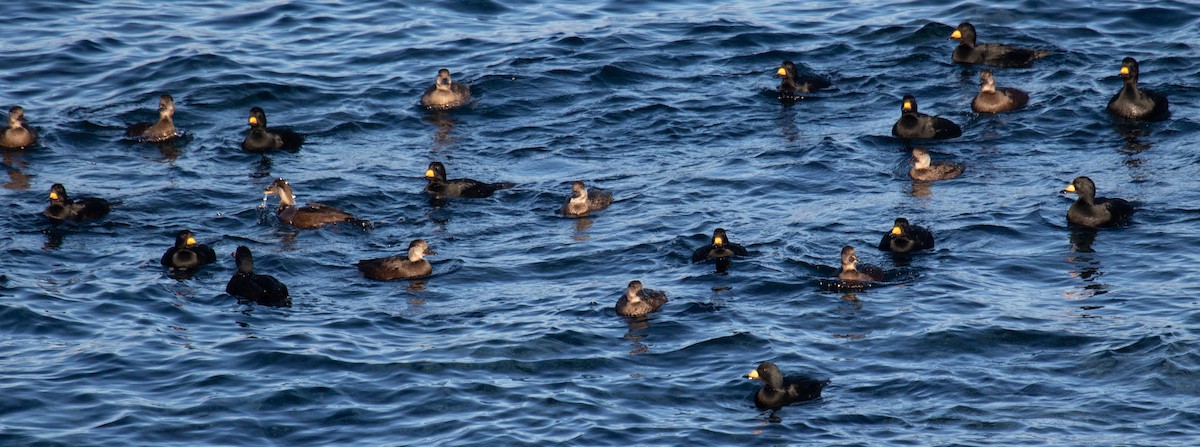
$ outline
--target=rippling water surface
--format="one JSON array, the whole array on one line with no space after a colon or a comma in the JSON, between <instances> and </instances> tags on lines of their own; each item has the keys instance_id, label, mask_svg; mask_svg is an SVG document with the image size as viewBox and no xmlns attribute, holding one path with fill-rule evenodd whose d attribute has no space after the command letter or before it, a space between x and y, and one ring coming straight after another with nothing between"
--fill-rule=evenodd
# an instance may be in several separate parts
<instances>
[{"instance_id":1,"label":"rippling water surface","mask_svg":"<svg viewBox=\"0 0 1200 447\"><path fill-rule=\"evenodd\" d=\"M1197 250L1200 246L1196 99L1200 10L1185 2L972 1L930 7L926 3L658 2L214 2L202 1L16 2L3 7L0 106L21 105L42 139L37 148L3 152L5 212L0 214L0 443L7 445L675 445L1200 445ZM1028 108L994 117L970 113L980 68L951 64L951 28L965 19L977 24L981 42L1007 42L1054 52L1029 69L997 69L998 83L1030 92ZM922 110L960 122L964 136L928 145L934 156L966 164L964 177L927 186L909 181L906 144L889 136L903 94L916 94ZM1127 197L1139 208L1131 226L1092 233L1067 229L1065 185L1078 174L1093 177L1102 196ZM335 205L375 224L298 231L281 224L261 194L274 176L289 179L300 200ZM1142 84L1171 97L1171 119L1147 124L1116 122L1104 111L1126 55L1141 61ZM789 373L833 380L821 399L765 413L752 405L757 383L741 377L768 359ZM237 244L253 248L258 268L290 286L293 308L243 305L224 293ZM400 253L413 238L425 238L436 252L432 279L374 283L359 276L355 261ZM421 173L434 159L446 163L451 176L516 183L488 199L429 204ZM63 183L76 196L101 196L120 203L101 222L54 226L39 216L52 183ZM272 125L291 127L309 137L300 152L260 156L239 150L252 106L266 108ZM221 261L189 278L172 278L157 262L182 227L216 247ZM832 79L834 88L792 105L776 100L773 72L785 58ZM161 93L174 94L181 138L169 145L134 143L121 138L126 124L151 119ZM900 215L935 231L937 250L895 259L873 247ZM471 108L431 115L416 102L442 66L474 89ZM890 281L859 291L827 287L844 244L889 272ZM753 252L724 275L689 258L718 225ZM611 307L632 278L669 294L671 302L647 320L623 320ZM591 219L564 219L556 213L576 179L613 191L618 201Z\"/></svg>"}]
</instances>

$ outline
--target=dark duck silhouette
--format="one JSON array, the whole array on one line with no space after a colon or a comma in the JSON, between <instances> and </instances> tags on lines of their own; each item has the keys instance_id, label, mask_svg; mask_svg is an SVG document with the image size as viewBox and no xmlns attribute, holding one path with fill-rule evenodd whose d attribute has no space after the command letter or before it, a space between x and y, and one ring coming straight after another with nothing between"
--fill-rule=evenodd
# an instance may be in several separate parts
<instances>
[{"instance_id":1,"label":"dark duck silhouette","mask_svg":"<svg viewBox=\"0 0 1200 447\"><path fill-rule=\"evenodd\" d=\"M841 267L839 275L839 279L846 281L882 281L884 276L882 271L877 267L869 265L858 266L859 259L856 255L854 248L850 246L845 246L841 251Z\"/></svg>"},{"instance_id":2,"label":"dark duck silhouette","mask_svg":"<svg viewBox=\"0 0 1200 447\"><path fill-rule=\"evenodd\" d=\"M958 125L947 119L920 113L915 98L911 95L904 95L902 102L902 115L892 128L892 134L897 137L908 139L946 139L961 136L962 132Z\"/></svg>"},{"instance_id":3,"label":"dark duck silhouette","mask_svg":"<svg viewBox=\"0 0 1200 447\"><path fill-rule=\"evenodd\" d=\"M423 257L429 255L436 255L434 251L430 250L428 245L422 238L410 242L406 255L363 260L357 263L358 268L366 278L376 280L386 280L405 279L428 276L432 273L432 265Z\"/></svg>"},{"instance_id":4,"label":"dark duck silhouette","mask_svg":"<svg viewBox=\"0 0 1200 447\"><path fill-rule=\"evenodd\" d=\"M951 35L951 39L961 40L951 56L954 62L965 64L981 64L1004 68L1024 68L1032 66L1034 60L1048 56L1050 53L1046 51L1026 49L1003 44L989 43L976 43L977 37L975 27L967 22L962 22Z\"/></svg>"},{"instance_id":5,"label":"dark duck silhouette","mask_svg":"<svg viewBox=\"0 0 1200 447\"><path fill-rule=\"evenodd\" d=\"M831 382L827 380L817 380L808 378L794 377L785 378L778 366L771 362L763 362L754 370L743 377L764 382L763 387L755 394L755 406L760 409L778 409L794 403L816 399L820 397L823 388Z\"/></svg>"},{"instance_id":6,"label":"dark duck silhouette","mask_svg":"<svg viewBox=\"0 0 1200 447\"><path fill-rule=\"evenodd\" d=\"M800 75L795 64L790 59L782 62L780 67L776 70L776 77L782 78L781 82L778 89L778 98L781 100L789 100L802 99L808 94L831 86L831 82L826 78L815 76L804 76Z\"/></svg>"},{"instance_id":7,"label":"dark duck silhouette","mask_svg":"<svg viewBox=\"0 0 1200 447\"><path fill-rule=\"evenodd\" d=\"M960 164L944 161L933 162L927 149L918 147L911 150L913 166L909 171L910 176L913 180L922 181L930 181L943 180L955 178L962 174L964 167Z\"/></svg>"},{"instance_id":8,"label":"dark duck silhouette","mask_svg":"<svg viewBox=\"0 0 1200 447\"><path fill-rule=\"evenodd\" d=\"M139 122L129 126L126 131L126 136L149 142L158 142L167 140L176 137L176 129L173 122L173 116L175 112L175 104L171 95L167 94L163 94L160 98L158 112L160 117L156 123Z\"/></svg>"},{"instance_id":9,"label":"dark duck silhouette","mask_svg":"<svg viewBox=\"0 0 1200 447\"><path fill-rule=\"evenodd\" d=\"M728 237L724 228L716 228L713 233L710 244L700 247L693 252L692 259L693 263L715 260L719 271L725 271L731 264L730 258L735 257L744 257L749 255L747 249L741 245L731 242Z\"/></svg>"},{"instance_id":10,"label":"dark duck silhouette","mask_svg":"<svg viewBox=\"0 0 1200 447\"><path fill-rule=\"evenodd\" d=\"M20 149L31 145L37 140L36 132L28 125L23 108L19 106L15 106L10 109L8 116L8 127L3 130L0 134L0 147L11 149Z\"/></svg>"},{"instance_id":11,"label":"dark duck silhouette","mask_svg":"<svg viewBox=\"0 0 1200 447\"><path fill-rule=\"evenodd\" d=\"M1076 178L1065 188L1064 192L1077 194L1078 198L1069 208L1067 214L1067 220L1069 224L1092 228L1119 226L1126 223L1134 212L1133 206L1125 199L1096 197L1096 188L1094 183L1089 177L1081 176Z\"/></svg>"},{"instance_id":12,"label":"dark duck silhouette","mask_svg":"<svg viewBox=\"0 0 1200 447\"><path fill-rule=\"evenodd\" d=\"M996 87L994 75L991 70L984 69L980 71L981 90L972 101L972 110L978 113L995 113L1011 111L1026 105L1029 98L1027 93L1018 89L1005 87L1001 88Z\"/></svg>"},{"instance_id":13,"label":"dark duck silhouette","mask_svg":"<svg viewBox=\"0 0 1200 447\"><path fill-rule=\"evenodd\" d=\"M166 267L179 270L192 270L204 265L216 262L216 255L214 250L208 246L197 242L192 232L188 230L182 230L177 233L174 246L168 249L161 258L161 264Z\"/></svg>"},{"instance_id":14,"label":"dark duck silhouette","mask_svg":"<svg viewBox=\"0 0 1200 447\"><path fill-rule=\"evenodd\" d=\"M50 205L43 211L43 215L52 220L58 222L70 220L75 221L80 221L98 219L108 214L112 207L107 200L101 198L87 197L72 199L68 196L64 186L56 183L51 186L49 197Z\"/></svg>"},{"instance_id":15,"label":"dark duck silhouette","mask_svg":"<svg viewBox=\"0 0 1200 447\"><path fill-rule=\"evenodd\" d=\"M638 279L630 282L624 294L620 297L615 306L615 310L618 315L629 317L639 317L659 310L668 300L667 296L662 292L649 289L644 289L642 284Z\"/></svg>"},{"instance_id":16,"label":"dark duck silhouette","mask_svg":"<svg viewBox=\"0 0 1200 447\"><path fill-rule=\"evenodd\" d=\"M471 179L448 179L444 165L439 162L431 162L424 175L429 184L423 189L425 193L438 197L486 198L498 190L513 187L512 183L486 183Z\"/></svg>"},{"instance_id":17,"label":"dark duck silhouette","mask_svg":"<svg viewBox=\"0 0 1200 447\"><path fill-rule=\"evenodd\" d=\"M1122 62L1120 73L1124 83L1122 89L1109 101L1107 109L1110 114L1120 117L1137 120L1163 120L1169 116L1169 109L1168 100L1164 95L1138 87L1139 71L1139 64L1134 58L1126 57Z\"/></svg>"},{"instance_id":18,"label":"dark duck silhouette","mask_svg":"<svg viewBox=\"0 0 1200 447\"><path fill-rule=\"evenodd\" d=\"M913 251L934 248L934 238L930 231L920 226L912 225L904 218L897 218L891 231L884 235L879 245L880 250L898 253L905 253Z\"/></svg>"},{"instance_id":19,"label":"dark duck silhouette","mask_svg":"<svg viewBox=\"0 0 1200 447\"><path fill-rule=\"evenodd\" d=\"M253 273L253 257L250 249L244 246L239 246L233 254L236 261L238 271L231 278L226 287L226 293L238 298L240 302L255 302L262 305L278 307L290 307L292 304L287 287L273 276Z\"/></svg>"},{"instance_id":20,"label":"dark duck silhouette","mask_svg":"<svg viewBox=\"0 0 1200 447\"><path fill-rule=\"evenodd\" d=\"M295 198L291 185L282 178L278 178L263 191L265 195L277 195L281 201L275 213L281 221L297 228L308 229L317 228L326 224L342 222L362 222L349 214L331 206L313 202L306 203L304 207L296 207Z\"/></svg>"},{"instance_id":21,"label":"dark duck silhouette","mask_svg":"<svg viewBox=\"0 0 1200 447\"><path fill-rule=\"evenodd\" d=\"M592 211L598 211L606 208L614 201L611 193L604 190L594 188L588 189L582 181L574 181L572 184L572 191L571 195L561 208L561 212L566 216L573 217L580 217L588 215Z\"/></svg>"},{"instance_id":22,"label":"dark duck silhouette","mask_svg":"<svg viewBox=\"0 0 1200 447\"><path fill-rule=\"evenodd\" d=\"M462 106L470 102L471 98L470 88L466 84L452 82L450 71L444 68L438 71L435 83L427 88L421 98L422 106L434 110L447 110Z\"/></svg>"},{"instance_id":23,"label":"dark duck silhouette","mask_svg":"<svg viewBox=\"0 0 1200 447\"><path fill-rule=\"evenodd\" d=\"M284 128L273 128L267 127L267 118L264 110L258 107L253 107L250 111L248 121L250 130L242 144L243 150L251 152L268 152L277 150L294 151L299 149L304 140L303 136L291 130Z\"/></svg>"}]
</instances>

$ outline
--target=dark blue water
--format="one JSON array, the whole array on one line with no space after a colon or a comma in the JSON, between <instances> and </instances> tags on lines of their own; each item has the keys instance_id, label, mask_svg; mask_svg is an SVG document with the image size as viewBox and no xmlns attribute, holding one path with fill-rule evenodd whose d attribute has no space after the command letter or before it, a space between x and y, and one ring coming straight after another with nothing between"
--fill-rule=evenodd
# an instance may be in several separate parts
<instances>
[{"instance_id":1,"label":"dark blue water","mask_svg":"<svg viewBox=\"0 0 1200 447\"><path fill-rule=\"evenodd\" d=\"M0 106L21 105L42 138L38 148L3 153L5 210L0 222L0 445L23 445L1181 445L1200 445L1200 313L1197 309L1200 207L1195 83L1200 72L1199 9L1185 2L971 1L930 7L926 2L821 6L790 2L484 2L463 2L79 2L15 2L0 13ZM966 19L976 24L982 42L1005 42L1054 51L1029 69L997 69L997 83L1029 91L1031 104L1016 113L984 117L969 112L980 69L951 64L951 27ZM964 177L930 186L910 182L905 144L889 136L905 93L916 94L922 109L963 125L963 137L928 145L935 157L966 164ZM1077 174L1093 177L1102 195L1132 199L1139 210L1130 226L1091 234L1067 229L1064 215L1073 197L1058 192ZM374 222L374 228L345 226L299 231L280 224L261 195L274 176L289 179L300 201L322 201ZM1147 124L1117 123L1104 111L1125 56L1140 60L1142 84L1171 97L1171 119ZM757 383L741 377L768 359L789 373L833 380L821 399L765 413L752 405ZM295 306L283 309L241 304L223 292L237 244L254 249L257 269L288 284ZM355 261L400 253L413 238L425 238L436 252L432 279L376 283L359 276ZM430 206L421 173L434 160L445 162L452 176L518 184L487 199ZM272 123L308 134L301 151L264 157L239 150L250 106L264 107ZM54 226L39 216L56 181L77 196L102 196L121 203L101 222ZM183 227L217 248L220 262L185 280L168 276L157 260ZM776 101L774 71L785 58L831 77L835 88L792 106ZM160 93L174 94L182 138L166 146L125 141L124 126L152 118ZM897 260L872 248L900 215L935 231L937 250ZM828 288L841 246L850 244L893 280L861 291ZM473 107L431 115L416 102L442 66L474 89ZM752 251L725 276L688 260L718 225ZM644 322L618 318L611 306L632 278L669 294L671 302ZM574 179L611 190L619 201L591 219L563 219L556 214Z\"/></svg>"}]
</instances>

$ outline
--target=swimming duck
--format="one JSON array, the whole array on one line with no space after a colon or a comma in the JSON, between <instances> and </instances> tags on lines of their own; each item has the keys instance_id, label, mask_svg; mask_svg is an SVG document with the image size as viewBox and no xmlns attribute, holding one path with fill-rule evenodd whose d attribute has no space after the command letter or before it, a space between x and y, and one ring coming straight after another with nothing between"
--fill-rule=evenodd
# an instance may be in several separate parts
<instances>
[{"instance_id":1,"label":"swimming duck","mask_svg":"<svg viewBox=\"0 0 1200 447\"><path fill-rule=\"evenodd\" d=\"M607 191L594 188L587 189L582 181L574 181L572 184L572 191L571 196L564 204L561 211L564 215L572 217L578 217L585 216L590 212L604 209L612 203L613 199L612 194Z\"/></svg>"},{"instance_id":2,"label":"swimming duck","mask_svg":"<svg viewBox=\"0 0 1200 447\"><path fill-rule=\"evenodd\" d=\"M199 244L190 230L182 230L177 233L174 246L168 249L161 258L161 264L166 267L174 269L188 270L197 268L203 265L216 262L216 254L212 248L204 244Z\"/></svg>"},{"instance_id":3,"label":"swimming duck","mask_svg":"<svg viewBox=\"0 0 1200 447\"><path fill-rule=\"evenodd\" d=\"M902 102L902 115L893 127L892 134L897 137L909 139L946 139L961 136L962 132L958 125L947 119L920 113L915 98L911 95L904 95Z\"/></svg>"},{"instance_id":4,"label":"swimming duck","mask_svg":"<svg viewBox=\"0 0 1200 447\"><path fill-rule=\"evenodd\" d=\"M253 273L253 257L250 249L244 246L239 246L233 254L236 261L238 271L231 278L226 287L226 293L238 298L239 302L246 301L251 301L262 305L278 307L291 307L292 303L286 286L272 276Z\"/></svg>"},{"instance_id":5,"label":"swimming duck","mask_svg":"<svg viewBox=\"0 0 1200 447\"><path fill-rule=\"evenodd\" d=\"M262 192L267 195L277 195L281 201L275 213L280 221L298 228L306 229L317 228L325 224L341 222L353 222L358 220L348 213L328 205L312 202L307 203L302 207L296 207L294 194L290 184L282 178L278 178Z\"/></svg>"},{"instance_id":6,"label":"swimming duck","mask_svg":"<svg viewBox=\"0 0 1200 447\"><path fill-rule=\"evenodd\" d=\"M1131 119L1162 120L1168 117L1168 100L1164 95L1148 90L1138 88L1139 64L1135 59L1127 57L1123 59L1120 74L1124 81L1123 87L1108 103L1107 110L1112 114L1117 116Z\"/></svg>"},{"instance_id":7,"label":"swimming duck","mask_svg":"<svg viewBox=\"0 0 1200 447\"><path fill-rule=\"evenodd\" d=\"M158 107L159 119L156 123L152 124L144 122L140 122L129 126L126 131L127 136L150 142L157 142L170 139L176 137L176 131L173 121L173 115L175 111L175 105L172 96L168 94L163 94L160 98L159 109Z\"/></svg>"},{"instance_id":8,"label":"swimming duck","mask_svg":"<svg viewBox=\"0 0 1200 447\"><path fill-rule=\"evenodd\" d=\"M823 88L827 88L831 86L830 80L824 78L813 76L800 76L794 63L789 60L784 60L776 72L776 77L782 78L778 91L779 99L786 100L802 99L806 94L811 93Z\"/></svg>"},{"instance_id":9,"label":"swimming duck","mask_svg":"<svg viewBox=\"0 0 1200 447\"><path fill-rule=\"evenodd\" d=\"M110 212L111 206L107 200L99 198L87 197L76 199L70 199L63 185L55 183L51 186L49 197L50 205L43 211L43 215L55 221L63 221L68 220L81 221L101 218Z\"/></svg>"},{"instance_id":10,"label":"swimming duck","mask_svg":"<svg viewBox=\"0 0 1200 447\"><path fill-rule=\"evenodd\" d=\"M460 83L453 83L448 69L443 68L439 70L434 84L428 87L421 97L421 105L427 108L438 110L445 110L459 107L468 103L471 99L470 90L468 86Z\"/></svg>"},{"instance_id":11,"label":"swimming duck","mask_svg":"<svg viewBox=\"0 0 1200 447\"><path fill-rule=\"evenodd\" d=\"M1065 188L1064 192L1075 193L1080 197L1070 206L1067 215L1067 219L1070 224L1093 228L1117 226L1126 222L1134 212L1134 208L1128 201L1118 198L1110 198L1096 197L1096 187L1091 179L1084 176L1077 177Z\"/></svg>"},{"instance_id":12,"label":"swimming duck","mask_svg":"<svg viewBox=\"0 0 1200 447\"><path fill-rule=\"evenodd\" d=\"M857 264L859 260L853 247L849 246L845 246L841 251L841 269L839 275L839 279L846 281L883 281L883 272L877 267L868 265L864 265L860 268Z\"/></svg>"},{"instance_id":13,"label":"swimming duck","mask_svg":"<svg viewBox=\"0 0 1200 447\"><path fill-rule=\"evenodd\" d=\"M619 299L615 306L616 314L628 317L639 317L658 310L669 300L665 293L648 289L644 289L642 284L638 279L630 282L625 293Z\"/></svg>"},{"instance_id":14,"label":"swimming duck","mask_svg":"<svg viewBox=\"0 0 1200 447\"><path fill-rule=\"evenodd\" d=\"M897 218L891 231L884 235L879 245L880 250L898 253L905 253L918 250L929 249L934 248L934 238L930 231L920 226L910 225L906 218Z\"/></svg>"},{"instance_id":15,"label":"swimming duck","mask_svg":"<svg viewBox=\"0 0 1200 447\"><path fill-rule=\"evenodd\" d=\"M924 181L931 181L951 179L959 176L964 171L964 167L960 164L944 161L932 162L928 150L918 147L911 150L913 166L909 172L910 176L913 180Z\"/></svg>"},{"instance_id":16,"label":"swimming duck","mask_svg":"<svg viewBox=\"0 0 1200 447\"><path fill-rule=\"evenodd\" d=\"M991 70L984 69L980 71L981 90L972 102L972 110L978 113L994 113L1010 111L1025 106L1029 98L1027 93L1014 88L996 88L995 79Z\"/></svg>"},{"instance_id":17,"label":"swimming duck","mask_svg":"<svg viewBox=\"0 0 1200 447\"><path fill-rule=\"evenodd\" d=\"M778 409L797 402L812 400L820 397L822 389L831 381L795 377L786 379L778 366L771 362L763 362L754 370L743 377L762 381L765 385L755 394L755 406L760 409Z\"/></svg>"},{"instance_id":18,"label":"swimming duck","mask_svg":"<svg viewBox=\"0 0 1200 447\"><path fill-rule=\"evenodd\" d=\"M988 43L976 44L976 31L973 25L967 22L962 22L951 35L951 39L959 39L960 43L955 49L951 57L954 62L966 64L982 64L1005 68L1024 68L1032 66L1034 60L1048 56L1050 53L1046 51L1025 49L1002 44Z\"/></svg>"},{"instance_id":19,"label":"swimming duck","mask_svg":"<svg viewBox=\"0 0 1200 447\"><path fill-rule=\"evenodd\" d=\"M15 106L10 109L8 116L8 127L3 130L0 134L0 147L12 149L18 149L26 147L33 144L36 140L36 132L29 126L25 116L23 108L19 106Z\"/></svg>"},{"instance_id":20,"label":"swimming duck","mask_svg":"<svg viewBox=\"0 0 1200 447\"><path fill-rule=\"evenodd\" d=\"M250 111L248 121L250 130L242 144L243 150L253 152L267 152L276 150L297 151L303 142L303 136L291 130L283 128L268 128L266 115L264 110L258 107L253 107Z\"/></svg>"},{"instance_id":21,"label":"swimming duck","mask_svg":"<svg viewBox=\"0 0 1200 447\"><path fill-rule=\"evenodd\" d=\"M716 259L717 260L726 259L735 256L749 256L748 251L743 246L731 242L728 237L724 228L716 228L713 233L710 244L701 247L694 251L692 258L693 263Z\"/></svg>"},{"instance_id":22,"label":"swimming duck","mask_svg":"<svg viewBox=\"0 0 1200 447\"><path fill-rule=\"evenodd\" d=\"M425 193L440 197L487 198L497 190L513 187L512 183L485 183L471 179L447 179L446 171L444 165L439 162L431 162L424 175L429 182L424 189Z\"/></svg>"},{"instance_id":23,"label":"swimming duck","mask_svg":"<svg viewBox=\"0 0 1200 447\"><path fill-rule=\"evenodd\" d=\"M432 273L431 263L423 258L427 255L436 255L434 251L430 250L428 245L423 239L416 239L410 243L406 256L393 256L359 261L356 265L366 278L376 280L386 280L403 279L426 276Z\"/></svg>"}]
</instances>

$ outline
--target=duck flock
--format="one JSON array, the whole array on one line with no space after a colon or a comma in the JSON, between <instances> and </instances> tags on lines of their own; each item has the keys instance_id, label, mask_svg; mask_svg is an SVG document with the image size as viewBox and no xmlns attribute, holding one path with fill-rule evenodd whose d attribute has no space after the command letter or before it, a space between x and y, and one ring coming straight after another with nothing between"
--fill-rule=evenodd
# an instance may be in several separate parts
<instances>
[{"instance_id":1,"label":"duck flock","mask_svg":"<svg viewBox=\"0 0 1200 447\"><path fill-rule=\"evenodd\" d=\"M1086 176L1078 176L1063 191L1079 195L1065 214L1070 226L1096 228L1127 225L1135 209L1126 199L1097 197L1096 184ZM951 56L956 63L1005 68L1026 68L1052 53L995 43L978 43L974 25L963 22L949 36L960 41ZM1139 87L1139 62L1128 57L1120 62L1119 73L1125 83L1107 104L1107 111L1118 119L1140 121L1164 120L1170 116L1167 97ZM241 301L270 306L292 306L286 285L273 276L255 273L251 249L239 245L233 253L237 268L224 290ZM299 229L313 229L336 223L370 224L344 211L321 203L297 204L291 184L279 177L263 190L265 195L276 195L280 201L275 213L281 222ZM785 378L779 367L766 361L744 377L764 382L754 399L759 408L775 408L819 397L828 380ZM434 272L426 256L436 254L423 239L415 239L401 255L358 261L357 266L365 278L382 281L427 278ZM907 94L901 100L901 115L892 128L892 135L911 142L948 139L962 136L962 127L948 119L919 112L917 98ZM438 201L488 197L515 184L448 177L446 166L436 161L430 163L424 175L428 183L423 191ZM95 197L70 198L66 186L56 183L50 187L49 204L41 214L54 223L90 221L104 218L114 206L107 200ZM298 151L303 144L305 136L285 128L268 127L266 111L254 106L247 117L250 128L241 146L247 152ZM1030 95L1018 89L997 86L996 72L984 68L980 73L980 90L969 106L977 113L1005 113L1027 105ZM191 231L183 228L161 258L163 267L176 271L192 271L217 262L215 250L199 242ZM796 102L833 85L828 77L810 73L802 74L795 63L785 60L775 72L781 79L777 96L782 103ZM434 83L421 95L420 104L431 111L448 111L471 104L470 86L454 82L448 69L439 69ZM879 250L901 254L934 248L936 238L930 231L900 216L878 244ZM669 302L666 293L645 288L640 280L631 280L615 305L617 315L641 319ZM161 142L180 137L174 125L175 102L169 93L159 97L158 121L128 125L126 137L147 142ZM560 212L565 217L582 217L607 208L613 203L613 193L574 181ZM724 228L714 229L710 244L695 249L692 262L713 262L719 272L729 268L733 259L752 255L744 246L731 242ZM860 264L854 247L845 246L841 251L837 283L843 287L858 287L884 281L884 272L878 267ZM925 147L911 149L913 166L909 171L912 180L929 182L955 179L965 171L961 164L933 160ZM0 133L0 148L21 151L38 143L37 131L28 124L23 107L15 106L9 110L8 127Z\"/></svg>"}]
</instances>

